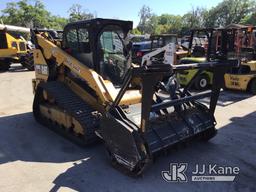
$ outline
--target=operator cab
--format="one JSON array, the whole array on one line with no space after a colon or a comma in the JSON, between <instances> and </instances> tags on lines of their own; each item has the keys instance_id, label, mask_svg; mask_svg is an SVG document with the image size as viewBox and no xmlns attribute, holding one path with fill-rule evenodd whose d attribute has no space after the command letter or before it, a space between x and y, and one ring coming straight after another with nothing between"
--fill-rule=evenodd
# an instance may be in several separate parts
<instances>
[{"instance_id":1,"label":"operator cab","mask_svg":"<svg viewBox=\"0 0 256 192\"><path fill-rule=\"evenodd\" d=\"M64 29L63 38L63 49L88 67L95 70L98 73L106 80L110 80L115 85L121 85L126 72L130 67L131 63L129 58L130 56L129 52L131 51L127 49L126 39L128 33L132 28L132 22L128 21L115 20L109 19L100 19L98 18L90 20L80 21L68 24Z\"/></svg>"},{"instance_id":2,"label":"operator cab","mask_svg":"<svg viewBox=\"0 0 256 192\"><path fill-rule=\"evenodd\" d=\"M176 43L174 44L178 45L178 39L176 34L162 34L160 35L151 35L150 40L151 38L151 50L152 50L163 47L170 43Z\"/></svg>"}]
</instances>

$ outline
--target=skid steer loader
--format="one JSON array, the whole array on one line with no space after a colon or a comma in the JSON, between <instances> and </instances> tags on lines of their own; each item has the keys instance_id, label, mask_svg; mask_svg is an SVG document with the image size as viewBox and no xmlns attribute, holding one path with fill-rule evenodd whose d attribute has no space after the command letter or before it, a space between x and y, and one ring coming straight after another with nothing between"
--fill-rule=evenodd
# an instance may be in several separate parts
<instances>
[{"instance_id":1,"label":"skid steer loader","mask_svg":"<svg viewBox=\"0 0 256 192\"><path fill-rule=\"evenodd\" d=\"M52 42L50 38L35 30L31 30L32 38L35 45L34 56L36 77L33 81L34 93L33 112L36 120L40 123L61 134L76 143L83 145L88 145L96 142L99 138L103 140L111 160L116 166L134 175L140 175L152 160L158 154L177 144L196 138L203 140L208 140L216 134L214 112L220 89L223 82L223 76L226 68L237 65L237 61L220 60L201 64L175 65L159 63L152 63L151 65L137 66L131 64L130 44L127 40L127 34L132 28L132 22L117 20L96 18L95 19L70 23L64 28L62 45L58 46ZM177 71L193 68L201 69L210 68L214 71L213 85L212 90L195 94L189 93L189 86L182 90L170 80L167 84L160 83L165 76L172 76ZM206 97L211 97L209 106L202 104L199 100ZM133 83L134 78L140 79L138 86Z\"/></svg>"}]
</instances>

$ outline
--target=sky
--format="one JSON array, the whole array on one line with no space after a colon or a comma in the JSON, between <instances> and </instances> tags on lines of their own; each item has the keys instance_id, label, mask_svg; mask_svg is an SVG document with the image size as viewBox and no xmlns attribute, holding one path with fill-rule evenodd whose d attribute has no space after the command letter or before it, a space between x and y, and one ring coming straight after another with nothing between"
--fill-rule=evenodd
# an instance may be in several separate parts
<instances>
[{"instance_id":1,"label":"sky","mask_svg":"<svg viewBox=\"0 0 256 192\"><path fill-rule=\"evenodd\" d=\"M66 17L68 16L68 9L74 4L81 4L85 10L97 14L97 17L108 18L113 18L118 19L129 20L133 21L135 26L138 24L139 20L138 13L140 9L143 5L149 6L155 14L160 15L165 13L178 15L182 15L189 11L194 7L199 7L208 8L208 9L218 4L221 0L160 0L126 0L128 1L122 0L42 0L45 5L47 10L49 10L52 14L61 16ZM19 0L0 0L0 10L4 9L7 2L16 2Z\"/></svg>"}]
</instances>

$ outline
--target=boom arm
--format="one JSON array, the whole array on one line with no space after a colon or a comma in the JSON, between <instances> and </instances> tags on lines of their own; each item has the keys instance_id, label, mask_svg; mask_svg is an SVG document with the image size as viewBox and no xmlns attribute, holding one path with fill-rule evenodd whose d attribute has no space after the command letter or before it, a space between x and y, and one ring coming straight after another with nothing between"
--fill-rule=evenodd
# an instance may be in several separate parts
<instances>
[{"instance_id":1,"label":"boom arm","mask_svg":"<svg viewBox=\"0 0 256 192\"><path fill-rule=\"evenodd\" d=\"M35 54L35 63L38 59L39 55L43 55L44 59L48 60L53 58L56 62L57 66L65 65L67 67L78 76L82 79L86 81L89 86L95 91L100 100L101 104L106 104L114 101L118 93L118 91L113 85L110 81L104 79L95 71L89 68L84 64L80 62L69 54L64 51L59 47L46 38L39 34L36 34L35 37L39 48L41 49L36 49L35 52L40 52L43 54ZM129 92L127 90L127 93L120 103L124 104L131 103L135 103L139 102L141 98L141 94L137 91Z\"/></svg>"},{"instance_id":2,"label":"boom arm","mask_svg":"<svg viewBox=\"0 0 256 192\"><path fill-rule=\"evenodd\" d=\"M147 54L142 57L142 61L141 65L151 65L153 57L163 52L164 52L164 59L163 63L166 64L174 64L175 58L176 47L175 43L170 43L165 46L157 49L156 50L151 52Z\"/></svg>"}]
</instances>

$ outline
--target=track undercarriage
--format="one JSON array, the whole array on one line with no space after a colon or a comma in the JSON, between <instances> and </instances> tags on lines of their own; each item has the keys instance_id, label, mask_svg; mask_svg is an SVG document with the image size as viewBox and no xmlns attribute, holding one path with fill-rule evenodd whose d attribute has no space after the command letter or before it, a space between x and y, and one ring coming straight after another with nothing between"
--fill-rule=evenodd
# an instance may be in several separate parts
<instances>
[{"instance_id":1,"label":"track undercarriage","mask_svg":"<svg viewBox=\"0 0 256 192\"><path fill-rule=\"evenodd\" d=\"M36 92L33 107L34 115L37 121L46 126L70 139L77 144L85 146L94 142L98 140L94 132L99 126L97 114L95 112L90 106L85 104L82 99L81 99L70 90L64 83L60 82L47 82L49 83L39 84Z\"/></svg>"}]
</instances>

